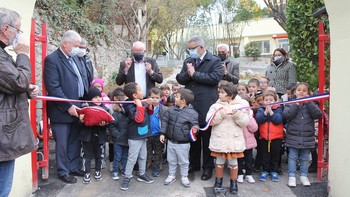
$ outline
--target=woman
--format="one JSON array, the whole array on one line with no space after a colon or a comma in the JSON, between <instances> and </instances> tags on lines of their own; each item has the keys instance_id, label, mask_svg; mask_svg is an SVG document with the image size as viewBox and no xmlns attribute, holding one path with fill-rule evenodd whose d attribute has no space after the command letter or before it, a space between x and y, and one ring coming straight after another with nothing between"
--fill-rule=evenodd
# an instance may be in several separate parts
<instances>
[{"instance_id":1,"label":"woman","mask_svg":"<svg viewBox=\"0 0 350 197\"><path fill-rule=\"evenodd\" d=\"M269 84L276 89L276 93L278 94L279 98L281 98L281 96L287 92L287 88L288 84L295 83L297 82L296 69L294 63L290 62L286 52L283 48L278 48L274 50L273 55L271 59L271 64L268 66L265 74L270 80Z\"/></svg>"}]
</instances>

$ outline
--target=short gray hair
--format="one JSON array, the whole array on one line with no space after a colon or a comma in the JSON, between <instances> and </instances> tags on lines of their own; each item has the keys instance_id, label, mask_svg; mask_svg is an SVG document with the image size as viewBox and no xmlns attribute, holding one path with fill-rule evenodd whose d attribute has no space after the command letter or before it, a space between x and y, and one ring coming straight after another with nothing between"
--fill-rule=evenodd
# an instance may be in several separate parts
<instances>
[{"instance_id":1,"label":"short gray hair","mask_svg":"<svg viewBox=\"0 0 350 197\"><path fill-rule=\"evenodd\" d=\"M21 19L20 15L15 11L2 7L0 7L0 27L1 27L6 24L14 26L18 19Z\"/></svg>"},{"instance_id":2,"label":"short gray hair","mask_svg":"<svg viewBox=\"0 0 350 197\"><path fill-rule=\"evenodd\" d=\"M195 42L198 46L203 46L204 48L205 44L204 40L200 37L195 35L196 36L193 36L189 39L187 43L191 42Z\"/></svg>"},{"instance_id":3,"label":"short gray hair","mask_svg":"<svg viewBox=\"0 0 350 197\"><path fill-rule=\"evenodd\" d=\"M61 40L61 44L63 44L64 41L68 42L72 42L76 40L79 40L77 41L81 42L81 37L76 31L72 30L70 30L66 31L63 35Z\"/></svg>"},{"instance_id":4,"label":"short gray hair","mask_svg":"<svg viewBox=\"0 0 350 197\"><path fill-rule=\"evenodd\" d=\"M85 38L81 38L81 39L80 43L86 45L87 45L88 42L87 41Z\"/></svg>"},{"instance_id":5,"label":"short gray hair","mask_svg":"<svg viewBox=\"0 0 350 197\"><path fill-rule=\"evenodd\" d=\"M138 47L144 49L142 50L146 50L146 47L144 43L140 41L137 41L133 43L132 47L133 49Z\"/></svg>"},{"instance_id":6,"label":"short gray hair","mask_svg":"<svg viewBox=\"0 0 350 197\"><path fill-rule=\"evenodd\" d=\"M219 48L225 48L226 52L230 51L229 50L229 46L227 44L221 43L223 44L219 44L217 47L217 51Z\"/></svg>"}]
</instances>

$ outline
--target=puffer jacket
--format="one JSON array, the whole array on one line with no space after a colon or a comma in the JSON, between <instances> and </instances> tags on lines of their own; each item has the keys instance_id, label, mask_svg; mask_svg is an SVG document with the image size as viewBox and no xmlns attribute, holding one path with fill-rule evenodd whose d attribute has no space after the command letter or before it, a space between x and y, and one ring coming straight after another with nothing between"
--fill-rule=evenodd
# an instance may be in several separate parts
<instances>
[{"instance_id":1,"label":"puffer jacket","mask_svg":"<svg viewBox=\"0 0 350 197\"><path fill-rule=\"evenodd\" d=\"M166 136L166 138L173 142L178 143L188 143L190 142L190 138L189 134L190 130L194 125L198 125L198 114L191 105L186 106L182 109L178 108L180 107L174 106L168 109L165 113L164 117L162 118L161 127L160 133Z\"/></svg>"},{"instance_id":2,"label":"puffer jacket","mask_svg":"<svg viewBox=\"0 0 350 197\"><path fill-rule=\"evenodd\" d=\"M247 126L243 128L243 132L246 146L246 149L251 149L256 147L257 146L257 142L255 137L254 134L258 129L258 125L253 115L254 114L252 110L248 110L249 120L249 122Z\"/></svg>"},{"instance_id":3,"label":"puffer jacket","mask_svg":"<svg viewBox=\"0 0 350 197\"><path fill-rule=\"evenodd\" d=\"M31 78L31 69L29 57L24 54L18 54L15 62L13 59L3 48L4 44L0 41L1 46L0 51L0 162L13 160L32 151L37 148L34 137L29 118L28 89Z\"/></svg>"},{"instance_id":4,"label":"puffer jacket","mask_svg":"<svg viewBox=\"0 0 350 197\"><path fill-rule=\"evenodd\" d=\"M288 122L286 130L286 146L300 149L301 148L314 148L315 144L315 137L314 139L315 131L314 120L319 118L322 116L322 112L317 105L312 102L307 102L300 105L294 104L288 104L284 106L283 116Z\"/></svg>"},{"instance_id":5,"label":"puffer jacket","mask_svg":"<svg viewBox=\"0 0 350 197\"><path fill-rule=\"evenodd\" d=\"M268 140L283 139L284 135L283 130L283 125L282 108L278 105L272 107L273 115L266 115L264 114L265 110L265 107L260 107L256 115L256 120L259 125L260 138L266 140Z\"/></svg>"},{"instance_id":6,"label":"puffer jacket","mask_svg":"<svg viewBox=\"0 0 350 197\"><path fill-rule=\"evenodd\" d=\"M128 139L127 135L128 123L128 119L125 113L125 111L123 107L118 104L116 104L112 107L114 111L113 116L115 120L107 126L109 131L112 136L113 143L123 146L128 146Z\"/></svg>"},{"instance_id":7,"label":"puffer jacket","mask_svg":"<svg viewBox=\"0 0 350 197\"><path fill-rule=\"evenodd\" d=\"M246 149L244 136L243 133L243 128L247 126L249 122L249 118L247 110L239 110L233 115L229 113L234 109L238 109L243 107L242 103L240 99L235 99L230 102L222 102L219 100L209 108L207 115L207 121L217 110L221 109L216 114L211 124L212 128L209 147L211 151L222 153L227 153L242 152Z\"/></svg>"}]
</instances>

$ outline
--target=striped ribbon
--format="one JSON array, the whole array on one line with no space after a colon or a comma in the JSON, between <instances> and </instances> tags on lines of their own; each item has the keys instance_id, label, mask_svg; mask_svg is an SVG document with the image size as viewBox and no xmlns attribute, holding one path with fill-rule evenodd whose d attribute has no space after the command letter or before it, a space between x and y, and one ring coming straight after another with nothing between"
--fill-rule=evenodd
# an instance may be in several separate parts
<instances>
[{"instance_id":1,"label":"striped ribbon","mask_svg":"<svg viewBox=\"0 0 350 197\"><path fill-rule=\"evenodd\" d=\"M299 103L308 102L312 101L329 99L329 93L323 93L325 94L320 94L302 98L289 101L284 101L272 103L266 105L256 106L249 106L240 108L237 110L249 109L258 108L268 106L273 106L275 105ZM203 131L207 130L215 117L217 113L222 107L217 110L214 113L208 120L206 124L203 128L201 128L197 125L192 127L190 131L190 140L194 142L195 141L197 140L196 134L198 133L198 130ZM49 101L64 102L94 102L96 101L84 100L78 100L61 98L48 96L37 96L36 99ZM135 103L132 101L100 101L98 102L109 104L120 104ZM147 100L142 100L143 103Z\"/></svg>"}]
</instances>

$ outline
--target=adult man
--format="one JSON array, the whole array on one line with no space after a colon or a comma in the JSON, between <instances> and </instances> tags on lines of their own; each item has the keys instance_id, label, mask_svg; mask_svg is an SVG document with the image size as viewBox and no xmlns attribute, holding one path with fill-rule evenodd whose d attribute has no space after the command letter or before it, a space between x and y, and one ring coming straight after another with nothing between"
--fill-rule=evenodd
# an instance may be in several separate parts
<instances>
[{"instance_id":1,"label":"adult man","mask_svg":"<svg viewBox=\"0 0 350 197\"><path fill-rule=\"evenodd\" d=\"M81 41L79 46L80 50L77 54L79 61L80 59L81 65L85 66L86 74L89 87L91 87L91 82L93 81L94 77L94 67L91 58L88 54L87 41L85 38L81 38Z\"/></svg>"},{"instance_id":2,"label":"adult man","mask_svg":"<svg viewBox=\"0 0 350 197\"><path fill-rule=\"evenodd\" d=\"M128 58L120 63L119 71L116 80L117 85L121 85L124 83L135 82L140 85L143 94L145 98L148 94L148 91L155 86L155 82L162 84L163 78L155 59L143 57L146 51L145 48L145 44L139 41L138 41L134 43L133 42L132 51L133 58Z\"/></svg>"},{"instance_id":3,"label":"adult man","mask_svg":"<svg viewBox=\"0 0 350 197\"><path fill-rule=\"evenodd\" d=\"M31 70L30 61L28 56L29 52L29 45L24 42L24 40L18 37L21 32L21 26L20 15L15 11L4 8L0 8L0 196L8 196L11 190L12 186L15 162L15 159L36 149L36 144L30 124L28 109L28 96L35 98L38 93L38 86L30 84L31 77ZM13 45L13 49L17 55L16 61L4 50L4 48Z\"/></svg>"},{"instance_id":4,"label":"adult man","mask_svg":"<svg viewBox=\"0 0 350 197\"><path fill-rule=\"evenodd\" d=\"M185 60L181 71L176 77L178 82L194 92L194 101L191 103L199 115L199 126L203 128L206 124L205 118L210 106L218 100L218 94L217 90L218 82L222 79L223 75L221 61L217 56L213 56L210 52L206 50L204 40L197 36L193 36L187 43L187 45L190 57ZM213 158L210 154L209 145L209 141L211 133L211 126L208 130L201 132L197 135L197 141L191 143L190 154L190 162L189 173L200 170L201 148L203 145L203 173L201 177L202 180L209 180L212 175L212 171L214 167Z\"/></svg>"},{"instance_id":5,"label":"adult man","mask_svg":"<svg viewBox=\"0 0 350 197\"><path fill-rule=\"evenodd\" d=\"M44 79L46 88L49 96L76 100L81 99L87 94L89 88L87 78L85 75L84 67L80 63L76 55L79 51L79 47L81 39L80 35L71 29L63 34L59 48L50 55L46 57L44 64ZM77 110L81 105L81 103L71 102L48 102L48 115L50 119L51 126L56 143L56 157L58 176L63 182L70 183L76 183L77 179L72 175L81 176L84 174L78 171L80 149L79 134L80 128Z\"/></svg>"},{"instance_id":6,"label":"adult man","mask_svg":"<svg viewBox=\"0 0 350 197\"><path fill-rule=\"evenodd\" d=\"M223 74L224 72L223 80L230 81L228 82L233 82L233 84L238 84L239 78L239 63L235 61L231 60L230 55L229 46L226 44L219 44L217 47L217 52L222 62Z\"/></svg>"}]
</instances>

